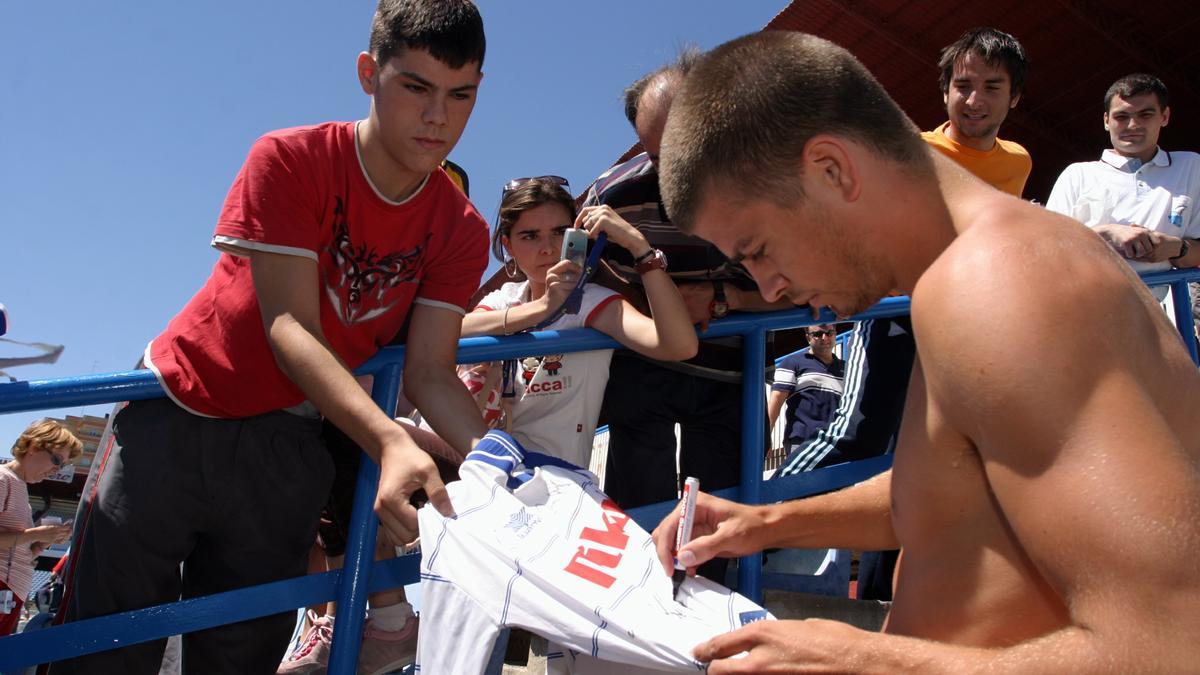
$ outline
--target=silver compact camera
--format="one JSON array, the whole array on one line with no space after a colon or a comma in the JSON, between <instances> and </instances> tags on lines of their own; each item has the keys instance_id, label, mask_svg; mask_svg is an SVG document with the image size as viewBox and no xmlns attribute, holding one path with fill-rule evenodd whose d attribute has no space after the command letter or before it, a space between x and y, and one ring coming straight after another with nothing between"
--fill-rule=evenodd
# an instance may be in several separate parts
<instances>
[{"instance_id":1,"label":"silver compact camera","mask_svg":"<svg viewBox=\"0 0 1200 675\"><path fill-rule=\"evenodd\" d=\"M16 604L14 594L11 590L7 589L0 591L0 614L10 614L14 609Z\"/></svg>"}]
</instances>

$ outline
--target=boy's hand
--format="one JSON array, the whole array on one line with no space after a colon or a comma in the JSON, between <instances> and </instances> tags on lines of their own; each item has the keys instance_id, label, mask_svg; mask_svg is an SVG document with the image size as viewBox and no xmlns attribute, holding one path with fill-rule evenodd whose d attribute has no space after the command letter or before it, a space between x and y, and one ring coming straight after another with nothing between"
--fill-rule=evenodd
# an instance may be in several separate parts
<instances>
[{"instance_id":1,"label":"boy's hand","mask_svg":"<svg viewBox=\"0 0 1200 675\"><path fill-rule=\"evenodd\" d=\"M391 542L411 542L417 538L419 533L416 508L411 505L410 498L419 490L424 490L431 504L445 517L453 517L454 511L447 492L432 458L418 446L404 433L381 448L381 474L374 508Z\"/></svg>"}]
</instances>

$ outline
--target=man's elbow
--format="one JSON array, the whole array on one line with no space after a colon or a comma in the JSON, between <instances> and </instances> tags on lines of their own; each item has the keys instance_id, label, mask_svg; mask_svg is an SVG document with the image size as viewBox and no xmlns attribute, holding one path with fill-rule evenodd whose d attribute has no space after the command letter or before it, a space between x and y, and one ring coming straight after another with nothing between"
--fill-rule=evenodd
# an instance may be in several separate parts
<instances>
[{"instance_id":1,"label":"man's elbow","mask_svg":"<svg viewBox=\"0 0 1200 675\"><path fill-rule=\"evenodd\" d=\"M287 357L296 350L302 336L300 332L307 332L305 328L291 316L286 314L281 314L269 319L264 319L264 329L266 338L277 366L285 373L291 374L291 360ZM320 340L319 336L313 336Z\"/></svg>"},{"instance_id":2,"label":"man's elbow","mask_svg":"<svg viewBox=\"0 0 1200 675\"><path fill-rule=\"evenodd\" d=\"M453 366L438 366L428 363L415 363L410 365L406 364L402 377L405 396L419 408L427 392L436 388L441 382L457 381Z\"/></svg>"}]
</instances>

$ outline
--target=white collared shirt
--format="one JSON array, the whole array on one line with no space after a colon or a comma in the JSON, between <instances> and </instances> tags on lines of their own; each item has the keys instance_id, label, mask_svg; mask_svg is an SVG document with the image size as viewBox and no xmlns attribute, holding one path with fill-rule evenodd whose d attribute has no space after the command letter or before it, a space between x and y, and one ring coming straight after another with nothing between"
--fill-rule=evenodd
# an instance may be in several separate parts
<instances>
[{"instance_id":1,"label":"white collared shirt","mask_svg":"<svg viewBox=\"0 0 1200 675\"><path fill-rule=\"evenodd\" d=\"M1122 156L1112 149L1105 149L1099 161L1073 163L1067 167L1057 180L1046 205L1048 209L1072 217L1090 227L1109 223L1134 224L1177 237L1200 238L1200 216L1196 215L1200 202L1200 155L1192 152L1169 152L1159 148L1153 159L1144 165L1139 159ZM1128 261L1137 272L1171 269L1170 262L1148 263Z\"/></svg>"}]
</instances>

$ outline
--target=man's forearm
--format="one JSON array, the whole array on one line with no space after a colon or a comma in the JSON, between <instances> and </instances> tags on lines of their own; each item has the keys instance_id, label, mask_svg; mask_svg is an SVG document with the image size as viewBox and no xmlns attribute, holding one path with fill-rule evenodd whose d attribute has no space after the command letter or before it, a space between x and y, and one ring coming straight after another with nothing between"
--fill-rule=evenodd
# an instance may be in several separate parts
<instances>
[{"instance_id":1,"label":"man's forearm","mask_svg":"<svg viewBox=\"0 0 1200 675\"><path fill-rule=\"evenodd\" d=\"M892 527L890 507L891 470L862 483L831 493L763 506L765 523L763 548L782 547L815 548L846 548L858 550L883 550L894 549L900 546Z\"/></svg>"},{"instance_id":2,"label":"man's forearm","mask_svg":"<svg viewBox=\"0 0 1200 675\"><path fill-rule=\"evenodd\" d=\"M416 366L410 367L406 366L404 378L406 396L420 411L424 418L441 438L462 454L468 453L487 431L478 407L451 367Z\"/></svg>"},{"instance_id":3,"label":"man's forearm","mask_svg":"<svg viewBox=\"0 0 1200 675\"><path fill-rule=\"evenodd\" d=\"M1057 675L1064 672L1085 673L1187 672L1195 668L1193 640L1185 638L1178 640L1149 638L1137 630L1125 630L1110 634L1106 631L1072 625L1050 633L1006 648L983 648L963 646L893 635L875 634L879 639L865 643L864 661L872 664L866 672L890 673L953 674L979 672L1000 675ZM1131 620L1129 627L1140 626L1135 620Z\"/></svg>"},{"instance_id":4,"label":"man's forearm","mask_svg":"<svg viewBox=\"0 0 1200 675\"><path fill-rule=\"evenodd\" d=\"M380 453L387 440L404 433L378 406L365 392L343 362L337 358L327 344L294 320L283 319L275 323L267 334L278 364L283 371L321 412L326 417L358 444L376 462L380 461Z\"/></svg>"},{"instance_id":5,"label":"man's forearm","mask_svg":"<svg viewBox=\"0 0 1200 675\"><path fill-rule=\"evenodd\" d=\"M1143 659L1129 659L1129 651L1113 645L1106 647L1099 636L1074 626L1006 648L986 648L958 645L918 638L833 626L826 620L786 626L792 629L795 641L807 640L810 645L819 645L826 658L797 660L794 664L798 668L818 662L836 671L888 675L896 673L919 673L923 675L954 675L979 672L1019 675L1056 675L1063 672L1092 673L1149 671L1158 672L1178 672L1161 661L1154 665Z\"/></svg>"}]
</instances>

